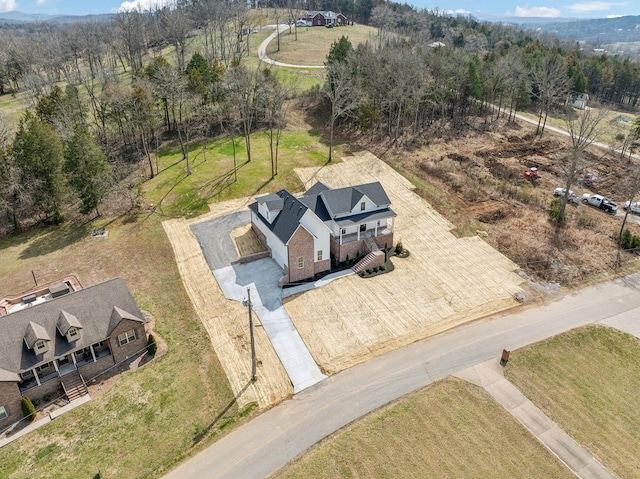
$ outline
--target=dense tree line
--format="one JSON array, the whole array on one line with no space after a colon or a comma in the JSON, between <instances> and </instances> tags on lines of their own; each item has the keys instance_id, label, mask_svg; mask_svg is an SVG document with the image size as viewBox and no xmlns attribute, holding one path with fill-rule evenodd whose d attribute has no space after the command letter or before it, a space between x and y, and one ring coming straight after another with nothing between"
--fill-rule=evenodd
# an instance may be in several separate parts
<instances>
[{"instance_id":1,"label":"dense tree line","mask_svg":"<svg viewBox=\"0 0 640 479\"><path fill-rule=\"evenodd\" d=\"M127 166L144 160L148 177L159 173L154 153L161 139L170 139L180 145L187 175L192 173L188 144L195 138L216 135L243 136L247 162L252 160L251 133L258 128L269 132L272 175L278 174L278 142L286 117L284 106L291 94L270 69L247 69L244 61L249 53L248 33L255 26L243 0L176 0L173 4L148 11L118 12L110 22L81 22L63 25L35 24L26 29L0 30L0 94L26 92L30 110L21 120L14 136L0 124L0 221L17 229L26 218L60 222L64 205L77 204L79 213L95 212L112 185L128 174ZM586 54L579 46L503 25L493 25L381 0L331 1L275 0L266 5L282 10L282 21L293 21L301 11L312 9L342 11L351 20L377 27L377 40L353 47L346 37L335 44L327 60L327 79L323 92L330 118L330 144L335 125L346 125L397 141L413 140L466 124L472 114L489 123L503 114L510 118L519 110L533 105L539 113L539 134L543 133L548 112L570 98L571 92L587 92L604 100L635 106L640 94L640 69L637 64L618 56Z\"/></svg>"}]
</instances>

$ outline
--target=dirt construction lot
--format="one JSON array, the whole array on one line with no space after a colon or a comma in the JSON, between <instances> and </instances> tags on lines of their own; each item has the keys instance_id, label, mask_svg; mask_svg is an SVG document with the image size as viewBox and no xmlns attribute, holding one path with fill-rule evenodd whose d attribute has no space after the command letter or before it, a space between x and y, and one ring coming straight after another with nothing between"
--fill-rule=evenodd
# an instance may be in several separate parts
<instances>
[{"instance_id":1,"label":"dirt construction lot","mask_svg":"<svg viewBox=\"0 0 640 479\"><path fill-rule=\"evenodd\" d=\"M412 184L369 152L345 158L342 163L318 168L295 170L308 188L317 180L336 187L379 181L383 184L397 214L395 239L401 240L410 253L409 259L394 258L395 271L365 280L353 275L284 300L285 307L315 360L325 373L334 373L387 351L446 330L459 324L515 306L514 295L521 290L522 279L514 272L518 267L478 237L457 238L450 232L454 227L413 192ZM278 358L261 328L257 328L258 382L246 389L250 361L245 309L239 303L225 300L189 227L193 224L246 209L251 200L245 199L212 205L210 214L188 222L181 219L164 222L165 230L170 238L185 287L210 336L214 348L241 404L256 400L262 408L291 394L291 387Z\"/></svg>"},{"instance_id":2,"label":"dirt construction lot","mask_svg":"<svg viewBox=\"0 0 640 479\"><path fill-rule=\"evenodd\" d=\"M285 307L316 361L325 373L334 373L387 351L446 330L463 323L516 305L515 294L521 291L522 279L514 272L518 266L492 248L478 236L457 238L450 232L454 227L413 192L412 184L386 164L370 153L364 152L352 157L346 157L342 163L319 168L295 170L307 188L318 180L334 188L380 180L391 200L392 207L397 214L395 225L395 241L400 240L410 252L409 259L392 258L396 269L389 273L365 279L355 276L346 277L322 287L285 300Z\"/></svg>"}]
</instances>

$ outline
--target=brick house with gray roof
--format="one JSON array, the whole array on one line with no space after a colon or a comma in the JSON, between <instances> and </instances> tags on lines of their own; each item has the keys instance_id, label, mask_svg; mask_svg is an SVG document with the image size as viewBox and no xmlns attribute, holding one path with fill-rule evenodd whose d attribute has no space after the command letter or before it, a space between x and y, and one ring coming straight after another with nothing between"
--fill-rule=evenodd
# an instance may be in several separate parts
<instances>
[{"instance_id":1,"label":"brick house with gray roof","mask_svg":"<svg viewBox=\"0 0 640 479\"><path fill-rule=\"evenodd\" d=\"M362 257L379 248L392 247L394 226L396 214L390 207L390 200L381 184L377 182L344 188L332 189L322 183L318 182L299 198L284 190L258 198L256 202L250 205L252 228L275 260L284 269L286 281L291 283L312 277L316 274L330 270L333 264Z\"/></svg>"},{"instance_id":2,"label":"brick house with gray roof","mask_svg":"<svg viewBox=\"0 0 640 479\"><path fill-rule=\"evenodd\" d=\"M63 390L71 400L80 387L86 393L86 381L145 349L147 342L144 318L123 279L116 278L78 291L68 288L64 294L53 297L51 291L60 291L60 284L38 289L39 294L24 294L22 303L12 304L7 314L0 316L0 430L22 418L20 400L25 395L34 401Z\"/></svg>"}]
</instances>

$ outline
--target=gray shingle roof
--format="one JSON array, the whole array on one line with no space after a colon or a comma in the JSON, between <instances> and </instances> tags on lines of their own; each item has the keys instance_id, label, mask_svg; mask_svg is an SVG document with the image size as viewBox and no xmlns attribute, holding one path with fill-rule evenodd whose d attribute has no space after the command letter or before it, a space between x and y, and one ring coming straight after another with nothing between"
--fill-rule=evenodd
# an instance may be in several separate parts
<instances>
[{"instance_id":1,"label":"gray shingle roof","mask_svg":"<svg viewBox=\"0 0 640 479\"><path fill-rule=\"evenodd\" d=\"M43 340L50 341L51 339L44 327L39 324L33 322L29 322L24 335L24 339L26 343L29 348L33 348L35 344L38 340Z\"/></svg>"},{"instance_id":2,"label":"gray shingle roof","mask_svg":"<svg viewBox=\"0 0 640 479\"><path fill-rule=\"evenodd\" d=\"M308 196L313 196L317 195L322 192L328 190L332 189L323 183L318 181L302 195L305 197Z\"/></svg>"},{"instance_id":3,"label":"gray shingle roof","mask_svg":"<svg viewBox=\"0 0 640 479\"><path fill-rule=\"evenodd\" d=\"M75 327L82 330L82 326L78 319L73 315L63 310L60 313L57 324L58 329L62 335L66 335L71 327Z\"/></svg>"},{"instance_id":4,"label":"gray shingle roof","mask_svg":"<svg viewBox=\"0 0 640 479\"><path fill-rule=\"evenodd\" d=\"M277 211L282 209L284 205L284 202L282 198L276 194L270 194L259 198L257 198L256 202L261 204L266 203L268 211Z\"/></svg>"},{"instance_id":5,"label":"gray shingle roof","mask_svg":"<svg viewBox=\"0 0 640 479\"><path fill-rule=\"evenodd\" d=\"M270 224L258 211L258 201L248 206L264 224L269 229L274 233L282 243L286 244L299 226L300 220L308 208L308 207L286 190L284 189L274 194L283 200L283 205L282 210L274 220Z\"/></svg>"},{"instance_id":6,"label":"gray shingle roof","mask_svg":"<svg viewBox=\"0 0 640 479\"><path fill-rule=\"evenodd\" d=\"M345 214L350 213L357 204L361 201L362 197L366 195L377 207L390 206L390 201L380 182L374 182L366 184L324 191L321 194L325 201L331 214L335 217Z\"/></svg>"},{"instance_id":7,"label":"gray shingle roof","mask_svg":"<svg viewBox=\"0 0 640 479\"><path fill-rule=\"evenodd\" d=\"M103 283L61 296L46 302L0 317L0 368L12 373L18 373L108 338L120 317L144 322L143 316L125 283L122 278L115 278ZM36 355L33 350L28 348L24 339L31 324L51 337L52 343L48 351L42 354ZM70 343L57 329L58 321L63 311L75 317L82 326L82 330L80 338Z\"/></svg>"}]
</instances>

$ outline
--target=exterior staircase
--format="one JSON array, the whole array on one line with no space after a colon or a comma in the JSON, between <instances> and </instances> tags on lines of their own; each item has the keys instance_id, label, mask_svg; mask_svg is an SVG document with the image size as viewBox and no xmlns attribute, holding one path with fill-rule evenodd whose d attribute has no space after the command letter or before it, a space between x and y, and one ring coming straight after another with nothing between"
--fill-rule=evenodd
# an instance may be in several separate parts
<instances>
[{"instance_id":1,"label":"exterior staircase","mask_svg":"<svg viewBox=\"0 0 640 479\"><path fill-rule=\"evenodd\" d=\"M373 252L380 250L380 249L375 241L372 237L369 237L364 239L364 244L366 248L370 253Z\"/></svg>"},{"instance_id":2,"label":"exterior staircase","mask_svg":"<svg viewBox=\"0 0 640 479\"><path fill-rule=\"evenodd\" d=\"M67 374L62 377L61 380L63 388L70 402L84 395L89 394L84 380L80 373L77 370Z\"/></svg>"},{"instance_id":3,"label":"exterior staircase","mask_svg":"<svg viewBox=\"0 0 640 479\"><path fill-rule=\"evenodd\" d=\"M385 257L384 252L378 249L368 254L361 260L357 264L352 267L353 270L356 274L364 270L378 266L384 263Z\"/></svg>"}]
</instances>

